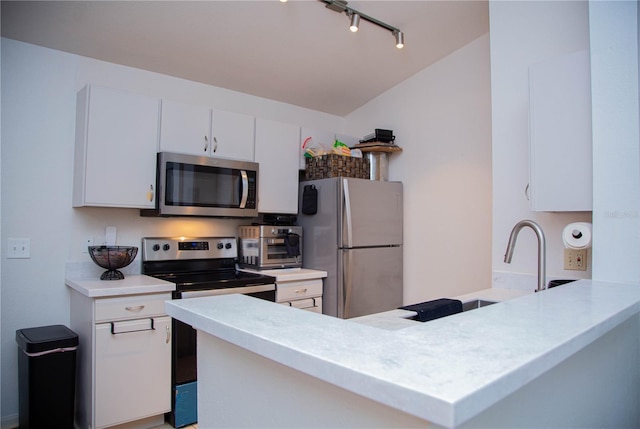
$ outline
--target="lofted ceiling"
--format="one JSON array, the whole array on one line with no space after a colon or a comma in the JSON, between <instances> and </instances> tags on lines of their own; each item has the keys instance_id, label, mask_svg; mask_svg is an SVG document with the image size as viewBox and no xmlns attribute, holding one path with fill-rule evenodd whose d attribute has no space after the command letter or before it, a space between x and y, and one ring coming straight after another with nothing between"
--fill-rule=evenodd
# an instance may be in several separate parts
<instances>
[{"instance_id":1,"label":"lofted ceiling","mask_svg":"<svg viewBox=\"0 0 640 429\"><path fill-rule=\"evenodd\" d=\"M489 31L488 4L486 0L402 1L349 1L348 6L402 30L405 35L405 49L396 49L392 32L362 20L358 33L350 33L348 15L327 9L323 2L314 0L280 2L276 0L242 1L1 1L1 35L5 37L97 59L169 75L254 95L340 116L348 114L404 80Z\"/></svg>"}]
</instances>

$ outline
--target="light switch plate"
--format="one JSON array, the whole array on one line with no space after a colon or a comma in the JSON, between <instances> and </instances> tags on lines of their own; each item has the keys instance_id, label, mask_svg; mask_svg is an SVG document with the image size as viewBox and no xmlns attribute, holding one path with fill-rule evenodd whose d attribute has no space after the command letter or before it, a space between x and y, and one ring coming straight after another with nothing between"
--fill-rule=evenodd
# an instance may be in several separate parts
<instances>
[{"instance_id":1,"label":"light switch plate","mask_svg":"<svg viewBox=\"0 0 640 429\"><path fill-rule=\"evenodd\" d=\"M7 259L23 259L30 258L30 238L8 238Z\"/></svg>"},{"instance_id":2,"label":"light switch plate","mask_svg":"<svg viewBox=\"0 0 640 429\"><path fill-rule=\"evenodd\" d=\"M587 249L564 249L564 270L573 270L586 271L587 267Z\"/></svg>"}]
</instances>

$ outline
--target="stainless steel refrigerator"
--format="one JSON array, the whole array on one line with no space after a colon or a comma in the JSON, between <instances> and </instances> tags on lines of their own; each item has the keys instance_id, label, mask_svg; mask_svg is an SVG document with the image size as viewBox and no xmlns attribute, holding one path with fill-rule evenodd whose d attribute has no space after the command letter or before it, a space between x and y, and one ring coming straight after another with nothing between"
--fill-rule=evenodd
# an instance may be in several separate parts
<instances>
[{"instance_id":1,"label":"stainless steel refrigerator","mask_svg":"<svg viewBox=\"0 0 640 429\"><path fill-rule=\"evenodd\" d=\"M403 305L403 187L401 182L376 181L350 178L331 178L301 182L300 186L298 224L302 226L304 236L302 257L305 268L327 271L328 277L324 279L323 298L323 313L342 318L351 318L394 309ZM313 186L317 191L317 213L306 214L314 211L308 207L309 194L305 195L305 186Z\"/></svg>"}]
</instances>

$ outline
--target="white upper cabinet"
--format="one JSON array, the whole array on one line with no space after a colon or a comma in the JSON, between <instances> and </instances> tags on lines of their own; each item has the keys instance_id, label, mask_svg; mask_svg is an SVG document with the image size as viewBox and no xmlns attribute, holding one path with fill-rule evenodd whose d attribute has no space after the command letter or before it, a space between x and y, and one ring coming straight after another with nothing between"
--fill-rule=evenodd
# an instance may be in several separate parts
<instances>
[{"instance_id":1,"label":"white upper cabinet","mask_svg":"<svg viewBox=\"0 0 640 429\"><path fill-rule=\"evenodd\" d=\"M156 156L158 145L158 136L160 99L96 86L87 86L78 93L77 102L75 164L74 175L73 206L92 206L146 208L153 208L155 204Z\"/></svg>"},{"instance_id":2,"label":"white upper cabinet","mask_svg":"<svg viewBox=\"0 0 640 429\"><path fill-rule=\"evenodd\" d=\"M160 138L160 151L182 153L203 156L209 156L211 136L211 109L206 106L193 105L176 102L168 100L162 100L162 108Z\"/></svg>"},{"instance_id":3,"label":"white upper cabinet","mask_svg":"<svg viewBox=\"0 0 640 429\"><path fill-rule=\"evenodd\" d=\"M214 110L213 117L211 151L211 156L233 159L254 161L255 118L251 116L230 112Z\"/></svg>"},{"instance_id":4,"label":"white upper cabinet","mask_svg":"<svg viewBox=\"0 0 640 429\"><path fill-rule=\"evenodd\" d=\"M303 127L302 127L301 131L299 149L299 170L305 170L305 161L304 154L308 146L312 144L320 145L327 150L331 149L335 141L336 136L335 132L323 130L319 130Z\"/></svg>"},{"instance_id":5,"label":"white upper cabinet","mask_svg":"<svg viewBox=\"0 0 640 429\"><path fill-rule=\"evenodd\" d=\"M590 62L588 51L580 51L532 65L530 69L530 207L532 211L552 212L557 211L592 211L592 138L591 115Z\"/></svg>"},{"instance_id":6,"label":"white upper cabinet","mask_svg":"<svg viewBox=\"0 0 640 429\"><path fill-rule=\"evenodd\" d=\"M162 109L160 143L160 150L164 151L203 156L208 156L250 161L254 161L254 148L255 118L247 115L211 109L209 106L193 105L167 100L162 100Z\"/></svg>"},{"instance_id":7,"label":"white upper cabinet","mask_svg":"<svg viewBox=\"0 0 640 429\"><path fill-rule=\"evenodd\" d=\"M300 128L294 125L258 118L256 122L256 144L255 161L259 163L259 213L274 213L297 214L298 210L298 144L300 137Z\"/></svg>"}]
</instances>

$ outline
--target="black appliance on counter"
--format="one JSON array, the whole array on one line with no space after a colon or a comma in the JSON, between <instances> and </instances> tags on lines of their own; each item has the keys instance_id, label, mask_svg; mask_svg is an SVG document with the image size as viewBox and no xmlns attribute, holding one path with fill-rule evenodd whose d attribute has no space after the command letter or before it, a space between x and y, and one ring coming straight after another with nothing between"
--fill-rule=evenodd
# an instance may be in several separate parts
<instances>
[{"instance_id":1,"label":"black appliance on counter","mask_svg":"<svg viewBox=\"0 0 640 429\"><path fill-rule=\"evenodd\" d=\"M238 252L236 237L205 237L203 238L142 238L142 274L168 281L176 284L176 289L172 294L173 299L193 298L238 293L276 302L275 277L254 273L249 273L236 270ZM176 428L182 427L197 422L197 373L196 350L196 329L173 318L172 324L172 411L167 416L167 421Z\"/></svg>"}]
</instances>

